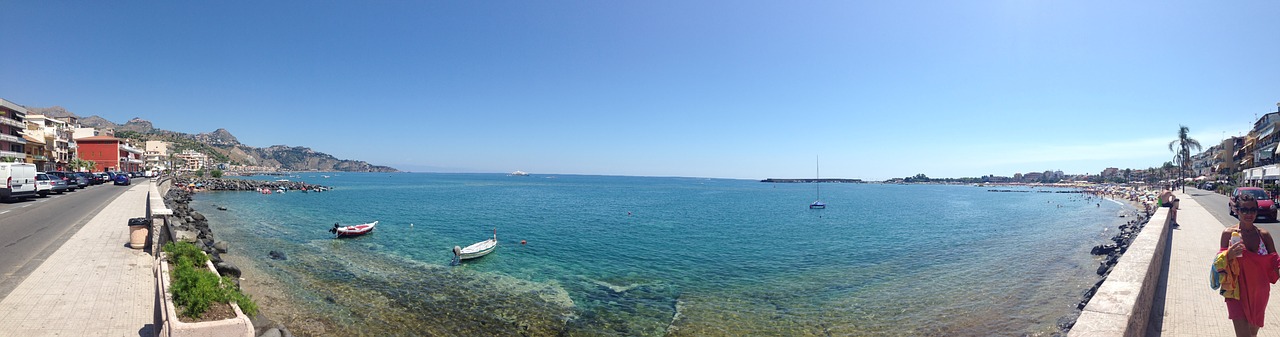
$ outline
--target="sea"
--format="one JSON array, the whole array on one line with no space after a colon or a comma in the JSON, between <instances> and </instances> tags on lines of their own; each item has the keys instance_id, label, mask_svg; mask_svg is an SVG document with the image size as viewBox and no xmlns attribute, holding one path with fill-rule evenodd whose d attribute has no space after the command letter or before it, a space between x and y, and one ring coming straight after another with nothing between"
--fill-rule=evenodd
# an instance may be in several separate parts
<instances>
[{"instance_id":1,"label":"sea","mask_svg":"<svg viewBox=\"0 0 1280 337\"><path fill-rule=\"evenodd\" d=\"M1077 193L1055 188L987 187L967 185L821 184L821 198L827 209L808 209L817 196L814 183L763 183L751 180L629 176L400 173L301 173L283 178L334 187L323 193L198 192L191 206L207 217L217 238L231 243L232 253L250 261L260 273L246 278L269 278L302 313L294 313L283 323L323 322L328 335L736 336L918 335L1054 335L1077 317L1082 294L1102 278L1096 273L1100 259L1089 254L1092 246L1108 241L1133 207ZM452 249L488 239L496 233L500 245L491 255L452 266ZM328 228L379 221L374 233L354 238L335 238ZM270 259L270 251L284 252L288 259ZM242 179L276 180L283 177L259 176Z\"/></svg>"}]
</instances>

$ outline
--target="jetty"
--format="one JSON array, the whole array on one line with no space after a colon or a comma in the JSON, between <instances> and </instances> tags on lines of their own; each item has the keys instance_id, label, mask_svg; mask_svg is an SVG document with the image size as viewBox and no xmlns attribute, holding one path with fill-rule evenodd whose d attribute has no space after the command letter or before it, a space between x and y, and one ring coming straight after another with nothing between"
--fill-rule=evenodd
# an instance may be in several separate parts
<instances>
[{"instance_id":1,"label":"jetty","mask_svg":"<svg viewBox=\"0 0 1280 337\"><path fill-rule=\"evenodd\" d=\"M183 186L194 184L210 191L256 191L264 188L274 190L280 189L295 190L327 191L332 189L332 187L301 182L287 181L273 181L219 178L178 178L175 182L175 186Z\"/></svg>"}]
</instances>

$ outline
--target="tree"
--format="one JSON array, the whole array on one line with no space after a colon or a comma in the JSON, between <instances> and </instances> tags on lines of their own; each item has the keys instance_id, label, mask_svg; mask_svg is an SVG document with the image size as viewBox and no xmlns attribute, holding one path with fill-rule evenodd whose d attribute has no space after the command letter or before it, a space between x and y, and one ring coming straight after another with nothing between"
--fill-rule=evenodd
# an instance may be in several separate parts
<instances>
[{"instance_id":1,"label":"tree","mask_svg":"<svg viewBox=\"0 0 1280 337\"><path fill-rule=\"evenodd\" d=\"M1178 177L1180 182L1185 178L1184 174L1192 169L1192 159L1191 154L1193 149L1198 152L1202 149L1201 144L1196 140L1189 137L1189 129L1186 125L1181 125L1178 134L1178 138L1170 142L1168 146L1171 152L1175 152L1174 161L1178 168ZM1183 186L1183 193L1185 193L1185 183Z\"/></svg>"},{"instance_id":2,"label":"tree","mask_svg":"<svg viewBox=\"0 0 1280 337\"><path fill-rule=\"evenodd\" d=\"M223 171L222 171L218 169L215 169L210 172L212 178L221 178L223 175Z\"/></svg>"},{"instance_id":3,"label":"tree","mask_svg":"<svg viewBox=\"0 0 1280 337\"><path fill-rule=\"evenodd\" d=\"M200 178L203 178L205 173L204 169L200 169L200 170L195 171L196 176Z\"/></svg>"}]
</instances>

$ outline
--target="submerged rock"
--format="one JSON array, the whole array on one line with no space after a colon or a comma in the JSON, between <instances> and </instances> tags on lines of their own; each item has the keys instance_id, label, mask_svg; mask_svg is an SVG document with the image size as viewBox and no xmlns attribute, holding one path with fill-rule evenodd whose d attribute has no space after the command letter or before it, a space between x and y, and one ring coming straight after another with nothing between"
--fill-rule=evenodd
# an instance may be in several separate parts
<instances>
[{"instance_id":1,"label":"submerged rock","mask_svg":"<svg viewBox=\"0 0 1280 337\"><path fill-rule=\"evenodd\" d=\"M268 254L271 259L276 260L288 260L288 259L285 253L278 251L273 250L268 252Z\"/></svg>"}]
</instances>

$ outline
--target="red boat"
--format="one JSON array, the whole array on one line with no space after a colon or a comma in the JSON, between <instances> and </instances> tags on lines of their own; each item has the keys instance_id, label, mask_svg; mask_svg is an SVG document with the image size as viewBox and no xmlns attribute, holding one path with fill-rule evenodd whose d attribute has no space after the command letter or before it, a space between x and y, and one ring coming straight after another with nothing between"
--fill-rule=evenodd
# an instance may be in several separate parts
<instances>
[{"instance_id":1,"label":"red boat","mask_svg":"<svg viewBox=\"0 0 1280 337\"><path fill-rule=\"evenodd\" d=\"M337 237L348 237L357 236L369 233L373 231L378 221L373 221L375 222L351 226L341 226L335 223L334 227L328 231L337 235Z\"/></svg>"}]
</instances>

